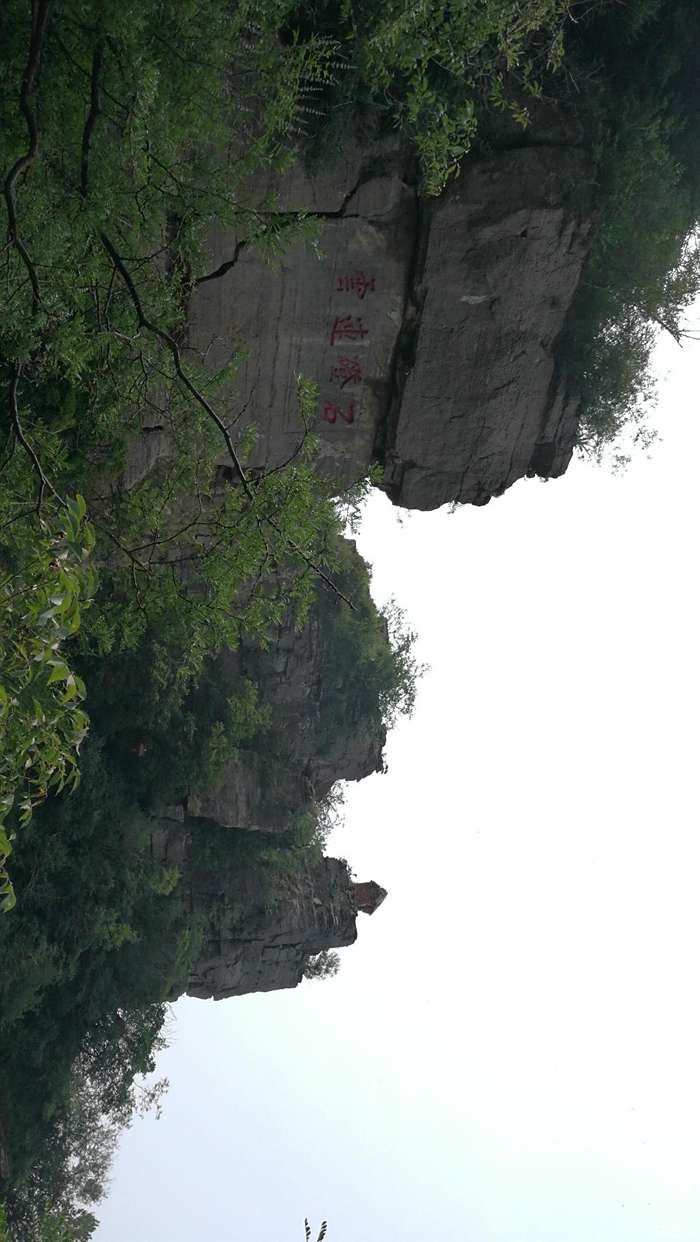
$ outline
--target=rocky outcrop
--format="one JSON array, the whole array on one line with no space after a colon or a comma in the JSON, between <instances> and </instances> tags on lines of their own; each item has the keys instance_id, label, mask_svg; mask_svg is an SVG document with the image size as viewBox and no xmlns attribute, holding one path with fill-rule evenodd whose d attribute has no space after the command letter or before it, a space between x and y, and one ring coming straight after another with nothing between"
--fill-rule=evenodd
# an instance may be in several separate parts
<instances>
[{"instance_id":1,"label":"rocky outcrop","mask_svg":"<svg viewBox=\"0 0 700 1242\"><path fill-rule=\"evenodd\" d=\"M412 288L413 319L396 374L393 402L383 453L386 469L385 485L394 502L411 508L430 509L447 501L483 504L529 472L551 477L563 473L571 458L577 430L578 399L558 366L557 347L579 280L586 253L586 229L580 218L580 188L585 182L587 159L580 150L526 147L518 150L499 151L467 163L460 178L429 212L423 226L422 255Z\"/></svg>"},{"instance_id":2,"label":"rocky outcrop","mask_svg":"<svg viewBox=\"0 0 700 1242\"><path fill-rule=\"evenodd\" d=\"M526 474L557 475L566 470L576 438L578 401L558 354L586 256L591 173L589 152L566 133L545 128L496 140L472 155L440 201L426 204L418 199L409 159L394 137L344 145L342 159L312 173L298 165L281 184L250 187L251 202L274 189L281 212L305 212L323 223L322 256L299 244L271 268L234 232L216 227L210 237L209 268L195 285L189 310L188 348L216 372L238 351L240 364L218 400L233 435L255 439L246 459L250 471L279 466L294 458L307 432L295 404L295 376L315 379L320 393L313 430L319 438L318 467L342 489L378 461L384 468L383 485L394 503L425 510L453 501L483 504ZM153 856L180 869L188 917L202 944L185 970L174 948L167 967L173 995L220 997L297 985L310 955L354 941L356 912L374 913L386 895L378 884L353 884L344 863L270 847L270 834L287 834L339 780L358 779L381 768L385 734L374 685L367 695L365 670L343 644L353 641L336 596L321 590L303 629L285 617L265 650L247 643L219 655L212 675L224 698L246 679L255 685L274 722L240 747L215 783L164 814L153 832ZM151 434L131 458L131 478L141 477L169 450L165 431ZM362 621L376 626L380 620L370 604Z\"/></svg>"},{"instance_id":3,"label":"rocky outcrop","mask_svg":"<svg viewBox=\"0 0 700 1242\"><path fill-rule=\"evenodd\" d=\"M366 882L354 883L352 887L353 891L353 900L358 911L372 915L383 902L388 893L374 881Z\"/></svg>"},{"instance_id":4,"label":"rocky outcrop","mask_svg":"<svg viewBox=\"0 0 700 1242\"><path fill-rule=\"evenodd\" d=\"M419 201L408 158L394 138L377 140L364 147L349 141L337 161L311 173L300 165L278 185L281 210L306 212L321 222L321 259L311 247L296 246L270 267L231 230L212 229L206 278L195 287L190 307L189 344L214 370L242 350L238 372L224 394L229 423L258 430L250 467L276 466L294 455L304 435L295 400L295 377L302 373L318 382L319 402L314 429L320 438L319 466L341 486L364 474L373 460L385 466L385 488L396 504L427 510L452 501L482 504L526 474L561 475L571 458L577 427L578 398L559 362L558 347L586 257L591 177L590 152L550 125L508 135L509 145L473 153L441 199L431 204ZM269 186L250 188L261 199Z\"/></svg>"},{"instance_id":5,"label":"rocky outcrop","mask_svg":"<svg viewBox=\"0 0 700 1242\"><path fill-rule=\"evenodd\" d=\"M338 666L337 651L350 641L339 629L345 604L321 584L304 627L299 627L290 612L271 635L266 649L243 638L238 649L224 649L216 660L210 676L225 697L235 693L244 678L253 683L269 715L270 724L227 762L218 783L205 792L191 793L187 800L187 815L212 821L221 826L271 833L287 833L300 815L325 798L336 781L354 781L382 769L386 731L376 696L357 696L357 668L350 660L347 669ZM343 552L353 574L352 592L364 626L381 627L382 623L368 593L368 570L352 543L345 541Z\"/></svg>"},{"instance_id":6,"label":"rocky outcrop","mask_svg":"<svg viewBox=\"0 0 700 1242\"><path fill-rule=\"evenodd\" d=\"M164 969L169 976L171 1000L184 993L194 997L220 999L255 992L295 987L301 980L307 960L322 951L352 944L356 938L356 916L363 903L357 899L357 890L370 889L385 893L378 885L354 885L346 863L328 857L309 864L292 855L262 864L258 854L247 849L235 832L202 831L195 825L163 820L153 827L151 842L152 857L171 866L175 863L182 869L182 891L190 925L200 942L193 959L182 970L172 947Z\"/></svg>"},{"instance_id":7,"label":"rocky outcrop","mask_svg":"<svg viewBox=\"0 0 700 1242\"><path fill-rule=\"evenodd\" d=\"M240 248L236 233L216 226L210 235L209 270L214 273L238 256L224 275L197 285L190 303L189 344L214 370L242 351L237 375L225 394L231 422L256 428L257 439L249 460L252 468L279 464L294 455L305 433L296 405L296 376L308 376L319 385L319 405L313 430L320 438L319 467L342 487L365 475L375 453L376 435L390 405L393 361L406 307L409 276L417 237L417 200L414 188L406 183L396 141L379 143L369 156L352 141L344 148L341 162L309 174L299 165L278 184L258 188L261 199L277 188L282 212L305 212L317 220L320 230L320 255L309 245L295 245L271 267L251 247Z\"/></svg>"}]
</instances>

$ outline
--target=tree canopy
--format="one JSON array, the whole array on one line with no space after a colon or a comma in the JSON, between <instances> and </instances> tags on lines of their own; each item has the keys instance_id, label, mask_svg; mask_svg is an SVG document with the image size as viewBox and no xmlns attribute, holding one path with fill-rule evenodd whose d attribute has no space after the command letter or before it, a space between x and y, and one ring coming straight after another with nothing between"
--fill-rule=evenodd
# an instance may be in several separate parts
<instances>
[{"instance_id":1,"label":"tree canopy","mask_svg":"<svg viewBox=\"0 0 700 1242\"><path fill-rule=\"evenodd\" d=\"M599 459L627 433L627 442L644 446L652 439L647 416L656 392L650 368L652 349L660 331L669 332L679 343L698 328L687 320L688 309L700 294L700 252L696 235L700 216L700 143L696 119L700 98L700 14L692 0L639 0L625 5L594 6L577 26L572 69L589 99L590 126L597 164L597 209L590 254L571 326L569 348L572 365L583 394L580 443L583 450Z\"/></svg>"}]
</instances>

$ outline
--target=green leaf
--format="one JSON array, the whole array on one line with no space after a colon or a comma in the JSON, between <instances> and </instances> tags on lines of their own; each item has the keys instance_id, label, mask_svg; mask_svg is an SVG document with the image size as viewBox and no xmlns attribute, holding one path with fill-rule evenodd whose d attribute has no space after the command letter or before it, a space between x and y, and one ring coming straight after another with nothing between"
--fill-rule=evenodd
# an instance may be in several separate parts
<instances>
[{"instance_id":1,"label":"green leaf","mask_svg":"<svg viewBox=\"0 0 700 1242\"><path fill-rule=\"evenodd\" d=\"M67 680L71 675L68 665L62 661L51 661L53 666L47 681L47 685L51 685L59 681Z\"/></svg>"},{"instance_id":2,"label":"green leaf","mask_svg":"<svg viewBox=\"0 0 700 1242\"><path fill-rule=\"evenodd\" d=\"M76 494L75 499L68 502L71 512L74 512L78 520L81 521L87 512L87 506L85 500L81 494Z\"/></svg>"},{"instance_id":3,"label":"green leaf","mask_svg":"<svg viewBox=\"0 0 700 1242\"><path fill-rule=\"evenodd\" d=\"M4 897L0 903L0 912L6 913L12 910L16 904L16 896L13 888L10 884L10 890Z\"/></svg>"}]
</instances>

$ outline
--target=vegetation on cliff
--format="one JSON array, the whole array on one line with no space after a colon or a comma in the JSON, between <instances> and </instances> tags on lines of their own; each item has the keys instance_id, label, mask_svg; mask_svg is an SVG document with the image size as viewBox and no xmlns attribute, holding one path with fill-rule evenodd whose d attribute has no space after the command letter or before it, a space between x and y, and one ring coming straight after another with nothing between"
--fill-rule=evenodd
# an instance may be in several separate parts
<instances>
[{"instance_id":1,"label":"vegetation on cliff","mask_svg":"<svg viewBox=\"0 0 700 1242\"><path fill-rule=\"evenodd\" d=\"M73 1176L74 1143L68 1143L84 1087L97 1099L108 1130L117 1116L124 1121L134 1103L133 1076L151 1068L165 1014L159 956L162 936L185 931L181 901L174 890L178 877L150 863L143 850L145 823L124 776L94 737L83 756L84 781L70 797L52 797L26 826L14 853L14 873L22 901L0 925L0 1114L3 1141L12 1179L6 1190L14 1237L36 1241L41 1215L55 1208L78 1219L87 1197ZM92 1168L94 1201L101 1196L100 1180Z\"/></svg>"},{"instance_id":2,"label":"vegetation on cliff","mask_svg":"<svg viewBox=\"0 0 700 1242\"><path fill-rule=\"evenodd\" d=\"M326 672L320 694L321 728L329 747L337 737L348 733L356 722L374 718L376 731L389 729L401 715L411 715L414 707L417 684L423 670L417 663L414 653L415 634L407 624L402 610L393 602L379 612L371 599L367 566L356 554L353 545L347 542L339 546L336 561L338 582L355 603L355 609L339 608L326 633L324 664Z\"/></svg>"},{"instance_id":3,"label":"vegetation on cliff","mask_svg":"<svg viewBox=\"0 0 700 1242\"><path fill-rule=\"evenodd\" d=\"M684 336L696 334L697 325L688 324L687 310L700 294L700 251L696 234L700 220L700 139L696 120L700 95L700 16L693 0L639 0L625 5L595 6L577 26L573 47L572 75L587 104L597 163L598 199L590 256L571 327L570 354L583 396L580 441L581 449L598 458L608 451L627 453L636 444L643 447L653 438L647 418L656 390L649 366L653 347L660 331L668 332L681 344Z\"/></svg>"},{"instance_id":4,"label":"vegetation on cliff","mask_svg":"<svg viewBox=\"0 0 700 1242\"><path fill-rule=\"evenodd\" d=\"M416 674L410 630L371 609L367 583L339 543L345 509L314 471L314 438L309 432L285 468L253 479L231 430L246 414L218 404L219 382L186 346L185 311L191 289L218 276L205 268L204 239L214 219L235 226L240 248L254 245L273 258L293 240L313 237L309 221L294 214L246 209L243 188L259 169L283 166L323 112L367 111L405 130L426 193L439 191L473 141L482 112L499 108L525 124L527 108L540 100L577 118L597 171L597 210L588 269L571 328L570 357L584 394L581 445L595 456L629 424L636 428L652 393L647 367L657 330L683 338L685 311L700 289L700 263L693 236L700 210L697 114L700 25L695 0L643 0L572 8L561 0L340 1L133 0L106 7L96 0L6 0L1 16L0 174L7 233L0 257L0 899L13 903L6 863L22 900L0 926L0 1155L7 1146L13 1171L8 1204L15 1239L88 1237L101 1178L80 1182L73 1159L96 1109L107 1121L91 1175L135 1104L133 1075L150 1067L164 1019L163 936L178 941L184 961L194 944L173 872L150 863L144 849L148 806L210 784L231 750L253 749L274 725L253 683L243 679L234 695L221 696L211 673L215 652L246 639L262 644L291 609L301 624L319 588L348 596L327 642L328 673L319 704L328 745L365 712L385 723L412 706ZM147 476L130 476L129 444L136 431L169 436L168 460ZM319 810L308 806L268 866L319 845ZM312 427L316 393L301 379L296 394L303 419ZM86 729L83 700L93 723L77 791L78 754Z\"/></svg>"},{"instance_id":5,"label":"vegetation on cliff","mask_svg":"<svg viewBox=\"0 0 700 1242\"><path fill-rule=\"evenodd\" d=\"M291 604L303 615L317 577L329 576L327 548L343 523L338 503L312 470L313 438L307 436L287 468L252 481L245 471L245 447L235 448L229 429L238 413L216 408L215 383L181 341L187 291L206 274L201 243L212 218L236 221L242 240L272 252L305 230L305 221L238 209L238 187L257 167L282 160L304 87L329 80L330 45L323 39L283 45L276 5L261 13L256 4L158 5L27 4L17 0L3 8L2 126L0 152L9 240L3 252L3 310L0 338L3 440L0 553L6 604L0 612L0 643L9 708L0 721L6 751L8 720L13 719L11 768L0 791L9 817L0 852L6 854L19 817L73 766L80 738L74 702L84 691L65 652L56 650L37 660L51 617L24 605L34 582L73 619L93 590L64 563L56 582L54 546L45 569L37 565L43 545L71 538L76 493L88 498L84 545L100 565L100 588L81 634L82 647L99 655L132 649L156 636L186 688L208 654L245 632L262 638ZM157 474L126 486L127 442L145 418L148 428L165 427L172 443L169 461ZM41 715L46 770L25 765ZM223 156L232 111L243 154L233 163ZM301 379L297 394L302 418L310 421L315 395ZM230 459L230 484L222 487L213 463L223 452ZM25 649L43 677L14 674ZM199 54L202 27L212 40L205 62ZM27 635L16 633L19 614Z\"/></svg>"},{"instance_id":6,"label":"vegetation on cliff","mask_svg":"<svg viewBox=\"0 0 700 1242\"><path fill-rule=\"evenodd\" d=\"M101 584L82 643L99 656L149 643L168 649L185 687L211 651L245 631L263 636L293 602L303 614L315 577L331 572L327 550L340 524L337 503L313 472L313 437L307 436L285 470L248 480L244 449L234 445L230 429L243 412L218 409L215 380L186 348L182 330L188 294L197 284L217 277L204 264L203 243L212 220L236 225L238 249L253 244L272 256L310 229L303 217L245 209L240 195L247 178L263 167L283 164L313 111L312 99L346 79L351 91L391 100L391 114L415 137L428 189L437 190L471 141L477 85L501 92L506 68L535 92L537 79L530 38L542 31L550 60L560 42L563 0L529 0L523 5L392 5L379 15L368 5L227 4L220 0L164 6L153 0L110 7L84 0L12 0L3 8L0 161L8 236L2 255L3 310L0 334L3 450L0 547L5 605L0 612L0 644L7 703L0 720L7 757L0 796L7 829L0 841L0 868L14 830L50 787L77 773L76 756L85 725L78 706L84 687L64 653L46 638L69 613L73 630L93 584L46 550L51 542L77 538L71 509L79 492L89 499L83 545L101 565ZM155 475L125 484L129 440L140 428L170 435L171 456ZM311 425L316 395L300 380L297 396L302 418ZM214 461L228 453L233 487L218 487ZM25 607L31 579L40 583L44 608ZM1 872L5 900L14 900L6 872Z\"/></svg>"},{"instance_id":7,"label":"vegetation on cliff","mask_svg":"<svg viewBox=\"0 0 700 1242\"><path fill-rule=\"evenodd\" d=\"M574 15L562 0L370 4L358 0L229 5L220 0L164 6L155 2L105 7L95 2L9 0L2 13L3 51L1 161L8 239L2 254L3 302L0 348L4 442L0 507L0 562L4 568L0 637L9 709L0 708L2 730L12 714L15 734L0 796L6 820L11 807L24 817L49 786L75 770L82 686L64 652L46 645L47 609L24 608L27 583L51 540L67 539L78 493L88 499L84 543L101 567L101 584L82 643L97 656L154 641L177 653L184 684L196 674L209 653L245 632L263 635L292 602L303 614L316 576L334 577L329 550L340 524L337 503L315 474L311 434L285 469L251 480L229 428L245 413L218 408L217 380L187 348L182 329L189 292L218 273L206 271L203 241L213 220L235 225L239 248L255 245L273 257L293 239L310 235L309 222L297 214L246 209L242 187L259 168L284 165L319 110L331 115L362 106L402 127L415 149L426 191L439 191L474 138L480 114L501 107L526 123L527 104L545 95L555 106L579 112L598 161L599 209L588 272L572 327L571 354L584 394L581 445L594 454L640 416L650 396L648 357L659 325L680 336L684 311L700 286L698 255L690 236L698 214L697 142L691 122L697 100L698 19L690 0L585 6ZM128 477L130 438L140 429L169 435L169 460L145 478ZM48 596L76 617L93 591L64 564L62 582ZM46 652L28 677L18 674L17 615L31 650ZM302 415L311 427L316 394L301 380L297 395ZM213 464L224 455L233 486L223 486ZM39 712L46 736L38 749L32 729ZM13 824L8 821L0 850L7 856ZM46 755L45 771L35 766L39 749Z\"/></svg>"},{"instance_id":8,"label":"vegetation on cliff","mask_svg":"<svg viewBox=\"0 0 700 1242\"><path fill-rule=\"evenodd\" d=\"M570 8L569 0L480 0L479 4L462 0L390 0L379 5L369 0L311 0L298 8L305 28L327 32L347 56L347 72L341 76L336 93L335 108L360 104L383 113L395 125L401 127L415 148L424 192L437 195L456 171L476 136L482 112L489 106L505 110L526 125L528 102L541 97L544 78L560 65L564 52L564 35Z\"/></svg>"},{"instance_id":9,"label":"vegetation on cliff","mask_svg":"<svg viewBox=\"0 0 700 1242\"><path fill-rule=\"evenodd\" d=\"M12 1174L7 1196L14 1238L35 1240L42 1212L59 1203L64 1220L85 1221L92 1208L72 1170L70 1142L85 1093L103 1109L103 1151L139 1101L133 1077L151 1068L166 1014L165 1001L175 978L185 978L202 930L185 907L177 868L157 863L150 856L151 811L198 788L208 788L233 751L274 755L264 689L243 678L231 696L208 661L195 679L182 683L177 676L177 649L158 648L151 636L127 653L76 652L76 663L90 683L91 733L83 753L81 786L67 797L51 795L17 835L12 870L20 899L12 915L0 922L0 1124ZM347 604L324 593L315 605L323 617L320 659L332 665L331 712L324 719L324 729L340 747L368 711L378 730L397 705L410 706L417 676L407 635L404 649L391 649L386 624L371 602L367 568L347 544L336 551L341 587L352 588L360 618L352 636L353 665L340 667L336 651L345 645ZM219 872L243 849L265 873L269 894L282 893L320 853L334 798L299 806L298 822L272 844L262 834L238 833L201 822L191 830L196 858ZM365 669L363 702L355 698L357 667ZM105 1178L93 1176L95 1202L100 1196Z\"/></svg>"}]
</instances>

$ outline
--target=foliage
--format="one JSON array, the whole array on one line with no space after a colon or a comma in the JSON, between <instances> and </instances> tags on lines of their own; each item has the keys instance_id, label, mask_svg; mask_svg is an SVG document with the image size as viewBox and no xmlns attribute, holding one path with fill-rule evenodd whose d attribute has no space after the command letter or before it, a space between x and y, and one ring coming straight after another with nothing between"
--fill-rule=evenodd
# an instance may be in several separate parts
<instances>
[{"instance_id":1,"label":"foliage","mask_svg":"<svg viewBox=\"0 0 700 1242\"><path fill-rule=\"evenodd\" d=\"M179 425L171 421L175 439L182 438L170 466L120 495L115 516L121 546L103 573L103 598L117 603L117 607L97 612L93 629L87 632L87 645L98 657L113 649L127 651L147 635L156 635L160 644L180 647L180 672L183 680L198 672L206 655L224 644L236 647L243 633L264 642L292 605L300 620L310 605L318 572L333 571L327 550L342 521L330 484L323 484L313 468L315 441L307 435L294 464L258 479L253 487L216 483L216 458L220 451L217 432L204 417L194 415ZM310 421L317 398L314 387L299 384L299 404L303 419ZM349 504L366 490L361 483L342 499Z\"/></svg>"},{"instance_id":2,"label":"foliage","mask_svg":"<svg viewBox=\"0 0 700 1242\"><path fill-rule=\"evenodd\" d=\"M476 136L481 119L488 108L502 109L524 126L528 119L527 103L540 97L544 79L562 64L564 34L571 5L568 0L444 0L394 0L378 5L365 0L307 0L298 10L304 29L322 29L341 42L348 63L333 93L331 121L336 123L352 107L358 122L364 113L384 118L403 130L416 152L424 193L437 195L457 169Z\"/></svg>"},{"instance_id":3,"label":"foliage","mask_svg":"<svg viewBox=\"0 0 700 1242\"><path fill-rule=\"evenodd\" d=\"M563 26L570 6L567 0L483 0L479 4L463 0L394 0L379 6L360 0L343 0L342 15L356 43L353 69L362 87L371 90L373 100L381 101L414 142L421 167L424 189L429 194L438 194L456 170L475 137L482 100L512 112L523 124L528 120L522 97L539 97L542 74L559 66L563 53Z\"/></svg>"},{"instance_id":4,"label":"foliage","mask_svg":"<svg viewBox=\"0 0 700 1242\"><path fill-rule=\"evenodd\" d=\"M321 980L336 976L341 966L339 953L331 950L323 950L318 954L308 957L303 968L303 977L307 979Z\"/></svg>"},{"instance_id":5,"label":"foliage","mask_svg":"<svg viewBox=\"0 0 700 1242\"><path fill-rule=\"evenodd\" d=\"M606 181L601 219L595 234L578 313L578 326L588 323L590 338L578 368L584 392L581 444L600 456L604 447L617 439L625 425L637 424L637 442L647 440L645 414L654 401L654 388L650 373L650 357L660 328L681 340L686 312L700 292L700 249L690 230L697 210L683 181L683 170L672 150L672 121L660 111L646 112L638 102L630 100L603 163L603 175Z\"/></svg>"},{"instance_id":6,"label":"foliage","mask_svg":"<svg viewBox=\"0 0 700 1242\"><path fill-rule=\"evenodd\" d=\"M96 1218L89 1212L72 1213L56 1212L50 1209L37 1223L37 1234L38 1242L80 1242L92 1236L97 1225Z\"/></svg>"},{"instance_id":7,"label":"foliage","mask_svg":"<svg viewBox=\"0 0 700 1242\"><path fill-rule=\"evenodd\" d=\"M13 1228L26 1218L25 1236L35 1242L40 1214L78 1195L75 1173L80 1134L92 1133L92 1123L78 1127L78 1104L89 1099L119 1126L138 1102L133 1085L135 1075L152 1071L166 1010L161 998L166 987L164 945L177 946L187 935L187 920L178 888L164 868L148 859L146 827L133 798L127 775L121 774L93 731L84 752L82 784L68 797L50 796L17 838L14 857L16 880L24 896L11 917L0 921L0 1107L13 1176L8 1202ZM86 1148L85 1178L92 1164Z\"/></svg>"},{"instance_id":8,"label":"foliage","mask_svg":"<svg viewBox=\"0 0 700 1242\"><path fill-rule=\"evenodd\" d=\"M271 720L268 706L260 702L256 684L242 677L231 693L225 690L214 659L206 659L198 676L189 670L185 653L179 643L167 644L151 633L138 647L127 652L116 651L100 658L81 656L77 662L90 684L92 716L114 758L128 775L133 793L143 808L181 801L189 794L214 788L223 766L240 747L251 745L264 736Z\"/></svg>"},{"instance_id":9,"label":"foliage","mask_svg":"<svg viewBox=\"0 0 700 1242\"><path fill-rule=\"evenodd\" d=\"M322 1221L317 1237L316 1242L323 1242L327 1231L327 1221ZM304 1222L305 1236L305 1242L310 1242L311 1236L311 1230L308 1219L305 1218Z\"/></svg>"},{"instance_id":10,"label":"foliage","mask_svg":"<svg viewBox=\"0 0 700 1242\"><path fill-rule=\"evenodd\" d=\"M284 843L286 848L307 852L311 857L320 858L330 833L343 823L342 811L345 800L344 787L339 783L335 783L324 797L314 802L297 816L296 820Z\"/></svg>"},{"instance_id":11,"label":"foliage","mask_svg":"<svg viewBox=\"0 0 700 1242\"><path fill-rule=\"evenodd\" d=\"M60 1113L52 1129L48 1147L42 1155L40 1176L24 1187L13 1195L13 1235L17 1242L64 1242L77 1242L92 1235L98 1224L92 1210L104 1197L108 1184L108 1176L121 1130L131 1124L135 1115L143 1116L151 1108L158 1108L167 1080L148 1090L129 1084L118 1104L105 1096L104 1084L99 1077L92 1074L88 1058L84 1055L76 1060L70 1072L67 1108ZM156 1039L153 1052L162 1046L162 1040Z\"/></svg>"},{"instance_id":12,"label":"foliage","mask_svg":"<svg viewBox=\"0 0 700 1242\"><path fill-rule=\"evenodd\" d=\"M61 567L62 582L51 582L58 539L68 523L86 520L60 498L80 489L91 499L84 548L96 533L102 588L81 637L83 663L142 647L164 652L175 705L184 700L209 653L247 633L264 638L291 602L302 617L317 573L325 573L325 546L342 522L334 500L314 474L314 438L305 434L289 467L252 481L228 431L232 412L217 410L215 390L232 369L213 377L180 347L181 331L189 290L206 278L203 243L213 217L236 228L240 246L254 244L273 259L291 241L312 233L303 217L239 205L239 188L256 169L288 160L309 91L328 85L335 73L336 45L325 36L279 38L290 7L280 0L231 6L223 0L178 4L164 12L156 0L106 7L97 0L71 0L62 6L11 0L3 9L3 72L0 97L8 122L0 134L0 164L9 239L2 253L3 314L0 326L0 380L8 394L7 442L1 472L12 496L9 509L0 508L16 597L27 606L20 620L33 644L22 687L31 712L15 713L0 791L6 810L16 785L23 784L23 814L49 784L75 779L75 751L87 722L77 706L83 683L47 641L53 624L40 600L62 597L74 631L92 584L72 562ZM161 469L130 489L123 484L128 445L145 415L166 429L171 450ZM312 386L298 381L301 423L311 424L317 400ZM228 454L232 480L219 487L215 463ZM207 742L213 764L223 742L216 733ZM6 695L14 693L17 671L9 666ZM12 643L3 645L3 660L20 654ZM37 706L42 733L33 727Z\"/></svg>"},{"instance_id":13,"label":"foliage","mask_svg":"<svg viewBox=\"0 0 700 1242\"><path fill-rule=\"evenodd\" d=\"M85 520L86 504L80 495L49 514L45 511L17 512L11 496L0 504L0 511L11 512L0 532L0 890L2 911L14 906L14 893L4 863L12 848L5 829L10 815L22 826L30 819L34 808L52 791L74 788L78 780L78 751L88 729L88 719L80 705L85 696L85 685L65 659L64 646L80 625L81 611L90 601L95 589L95 576L88 559L95 537Z\"/></svg>"},{"instance_id":14,"label":"foliage","mask_svg":"<svg viewBox=\"0 0 700 1242\"><path fill-rule=\"evenodd\" d=\"M325 672L320 699L322 733L329 748L339 733L347 734L358 721L375 720L378 729L390 729L400 715L410 715L414 708L418 681L426 669L415 660L414 648L416 635L407 625L404 613L394 601L378 612L369 593L369 571L365 563L352 553L352 546L348 544L338 554L337 581L356 603L353 610L339 604L333 624L324 628L326 647L324 663Z\"/></svg>"},{"instance_id":15,"label":"foliage","mask_svg":"<svg viewBox=\"0 0 700 1242\"><path fill-rule=\"evenodd\" d=\"M700 27L696 6L685 0L674 0L662 6L654 1L596 10L577 27L574 67L583 83L592 66L598 77L598 117L591 111L591 128L597 132L598 206L589 261L575 311L570 354L583 392L580 447L598 460L625 434L631 445L647 446L653 437L646 420L656 398L650 367L651 353L660 330L668 331L677 341L692 333L686 322L687 310L700 293L700 253L695 232L700 218L700 151L696 122L700 60Z\"/></svg>"}]
</instances>

